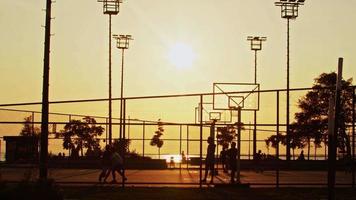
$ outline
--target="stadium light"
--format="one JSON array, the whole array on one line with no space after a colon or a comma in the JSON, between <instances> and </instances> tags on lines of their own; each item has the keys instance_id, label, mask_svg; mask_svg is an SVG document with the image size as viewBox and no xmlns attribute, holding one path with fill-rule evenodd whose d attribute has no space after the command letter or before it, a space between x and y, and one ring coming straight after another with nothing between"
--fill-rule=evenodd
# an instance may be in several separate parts
<instances>
[{"instance_id":1,"label":"stadium light","mask_svg":"<svg viewBox=\"0 0 356 200\"><path fill-rule=\"evenodd\" d=\"M287 100L286 111L286 136L287 140L286 145L286 160L290 160L290 139L289 112L290 108L289 107L289 95L290 85L289 81L290 61L290 53L289 55L290 47L290 21L291 19L295 20L298 16L298 10L300 5L304 5L305 0L281 0L277 2L275 2L275 5L281 7L281 17L285 19L287 19L287 92L286 96Z\"/></svg>"}]
</instances>

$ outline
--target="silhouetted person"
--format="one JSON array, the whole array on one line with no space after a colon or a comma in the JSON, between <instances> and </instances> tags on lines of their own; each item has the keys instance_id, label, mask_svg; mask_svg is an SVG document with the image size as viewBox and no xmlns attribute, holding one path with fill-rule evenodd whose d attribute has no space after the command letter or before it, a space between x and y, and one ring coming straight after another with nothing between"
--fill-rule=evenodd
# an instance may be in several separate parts
<instances>
[{"instance_id":1,"label":"silhouetted person","mask_svg":"<svg viewBox=\"0 0 356 200\"><path fill-rule=\"evenodd\" d=\"M234 142L231 143L231 148L227 150L227 154L229 167L230 171L230 181L232 184L235 183L235 176L237 169L237 152L236 143Z\"/></svg>"},{"instance_id":2,"label":"silhouetted person","mask_svg":"<svg viewBox=\"0 0 356 200\"><path fill-rule=\"evenodd\" d=\"M108 145L106 145L104 152L103 152L101 164L102 164L102 171L99 176L99 182L103 181L102 180L102 178L104 178L104 182L106 182L106 180L110 173L112 164L111 161L112 154L111 147Z\"/></svg>"},{"instance_id":3,"label":"silhouetted person","mask_svg":"<svg viewBox=\"0 0 356 200\"><path fill-rule=\"evenodd\" d=\"M258 150L258 154L257 152L254 156L255 170L257 172L261 172L262 174L263 170L261 166L261 161L263 157L261 150Z\"/></svg>"},{"instance_id":4,"label":"silhouetted person","mask_svg":"<svg viewBox=\"0 0 356 200\"><path fill-rule=\"evenodd\" d=\"M182 163L186 163L187 159L187 158L184 151L181 152Z\"/></svg>"},{"instance_id":5,"label":"silhouetted person","mask_svg":"<svg viewBox=\"0 0 356 200\"><path fill-rule=\"evenodd\" d=\"M170 168L174 168L175 166L174 158L172 155L170 158Z\"/></svg>"},{"instance_id":6,"label":"silhouetted person","mask_svg":"<svg viewBox=\"0 0 356 200\"><path fill-rule=\"evenodd\" d=\"M116 175L115 172L117 172L121 175L123 180L127 180L126 176L125 178L123 171L124 172L123 160L121 156L120 156L118 152L114 151L113 152L111 158L112 165L111 172L112 170L112 175L113 181L112 179L111 183L117 183L116 179Z\"/></svg>"},{"instance_id":7,"label":"silhouetted person","mask_svg":"<svg viewBox=\"0 0 356 200\"><path fill-rule=\"evenodd\" d=\"M303 149L297 159L298 160L305 160L304 153Z\"/></svg>"},{"instance_id":8,"label":"silhouetted person","mask_svg":"<svg viewBox=\"0 0 356 200\"><path fill-rule=\"evenodd\" d=\"M78 159L79 157L79 148L77 147L78 148L73 148L71 152L71 158L74 159Z\"/></svg>"},{"instance_id":9,"label":"silhouetted person","mask_svg":"<svg viewBox=\"0 0 356 200\"><path fill-rule=\"evenodd\" d=\"M201 181L205 182L209 171L210 170L211 175L211 179L210 183L213 183L213 178L215 173L214 172L215 150L216 144L215 146L213 137L208 137L208 141L207 139L208 144L207 151L207 155L205 161L205 175L203 180Z\"/></svg>"},{"instance_id":10,"label":"silhouetted person","mask_svg":"<svg viewBox=\"0 0 356 200\"><path fill-rule=\"evenodd\" d=\"M225 173L228 172L227 169L228 171L227 166L227 154L228 144L224 144L223 147L223 148L220 153L220 161L222 165L223 170Z\"/></svg>"}]
</instances>

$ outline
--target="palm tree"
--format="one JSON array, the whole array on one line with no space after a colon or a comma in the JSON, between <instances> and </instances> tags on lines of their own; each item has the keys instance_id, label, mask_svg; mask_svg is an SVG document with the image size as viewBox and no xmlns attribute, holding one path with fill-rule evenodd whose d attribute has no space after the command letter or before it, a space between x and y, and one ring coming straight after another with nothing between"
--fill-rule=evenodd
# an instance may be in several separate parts
<instances>
[{"instance_id":1,"label":"palm tree","mask_svg":"<svg viewBox=\"0 0 356 200\"><path fill-rule=\"evenodd\" d=\"M161 121L161 119L159 119L157 123L158 128L157 129L155 132L155 133L152 138L150 144L152 146L157 146L158 148L158 152L159 158L160 160L160 150L163 145L163 143L164 143L162 139L159 138L163 135L164 131L163 124Z\"/></svg>"}]
</instances>

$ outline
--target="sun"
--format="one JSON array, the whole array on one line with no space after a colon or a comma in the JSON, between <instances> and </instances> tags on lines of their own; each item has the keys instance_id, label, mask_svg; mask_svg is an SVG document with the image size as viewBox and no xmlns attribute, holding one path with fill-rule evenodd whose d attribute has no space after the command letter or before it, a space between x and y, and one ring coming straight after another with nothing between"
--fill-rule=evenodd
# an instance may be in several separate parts
<instances>
[{"instance_id":1,"label":"sun","mask_svg":"<svg viewBox=\"0 0 356 200\"><path fill-rule=\"evenodd\" d=\"M196 58L195 52L193 50L191 46L184 43L176 42L178 43L176 43L170 47L169 52L168 58L171 64L172 64L177 68L179 69L190 68L193 64Z\"/></svg>"}]
</instances>

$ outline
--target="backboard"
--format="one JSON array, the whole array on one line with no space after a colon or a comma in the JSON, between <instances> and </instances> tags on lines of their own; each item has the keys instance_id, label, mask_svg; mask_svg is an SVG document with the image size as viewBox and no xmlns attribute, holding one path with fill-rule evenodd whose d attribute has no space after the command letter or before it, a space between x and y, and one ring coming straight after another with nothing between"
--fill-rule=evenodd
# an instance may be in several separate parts
<instances>
[{"instance_id":1,"label":"backboard","mask_svg":"<svg viewBox=\"0 0 356 200\"><path fill-rule=\"evenodd\" d=\"M214 120L221 123L231 123L232 121L232 111L230 110L214 110L213 107L213 103L203 103L202 109L203 107L202 114L202 121L200 118L200 102L196 108L195 106L195 123L201 122L201 121L205 123L210 123Z\"/></svg>"},{"instance_id":2,"label":"backboard","mask_svg":"<svg viewBox=\"0 0 356 200\"><path fill-rule=\"evenodd\" d=\"M258 111L260 102L260 85L252 83L213 83L213 110L219 111L228 110L235 110L239 107L241 107L241 110L248 111Z\"/></svg>"}]
</instances>

